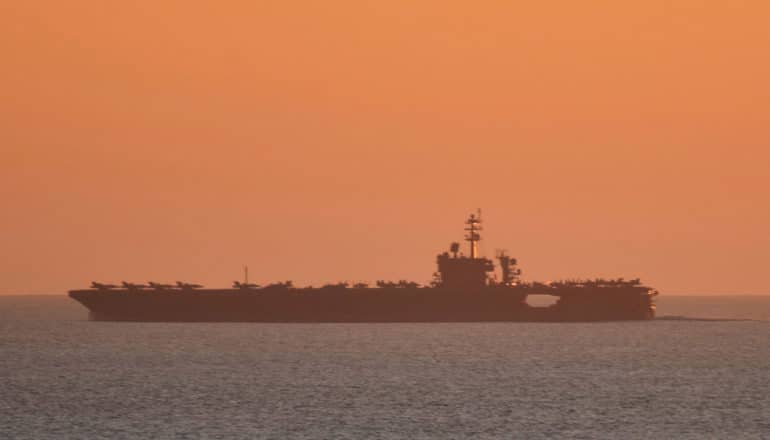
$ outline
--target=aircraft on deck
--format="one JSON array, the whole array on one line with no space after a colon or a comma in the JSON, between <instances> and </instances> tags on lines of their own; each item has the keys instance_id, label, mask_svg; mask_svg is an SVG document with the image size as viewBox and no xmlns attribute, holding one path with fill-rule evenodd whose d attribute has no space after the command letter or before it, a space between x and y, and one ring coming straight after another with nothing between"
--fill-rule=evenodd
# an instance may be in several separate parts
<instances>
[{"instance_id":1,"label":"aircraft on deck","mask_svg":"<svg viewBox=\"0 0 770 440\"><path fill-rule=\"evenodd\" d=\"M147 288L148 286L143 284L131 283L124 281L123 280L122 285L123 287L129 290L137 290Z\"/></svg>"},{"instance_id":2,"label":"aircraft on deck","mask_svg":"<svg viewBox=\"0 0 770 440\"><path fill-rule=\"evenodd\" d=\"M176 283L178 288L186 290L197 289L201 288L204 286L199 284L180 282L182 281L177 281Z\"/></svg>"},{"instance_id":3,"label":"aircraft on deck","mask_svg":"<svg viewBox=\"0 0 770 440\"><path fill-rule=\"evenodd\" d=\"M106 290L116 288L119 286L112 284L105 284L92 281L91 284L91 288L102 290Z\"/></svg>"},{"instance_id":4,"label":"aircraft on deck","mask_svg":"<svg viewBox=\"0 0 770 440\"><path fill-rule=\"evenodd\" d=\"M170 284L159 283L150 281L148 283L150 288L156 289L157 290L161 290L170 289L174 288L174 285Z\"/></svg>"},{"instance_id":5,"label":"aircraft on deck","mask_svg":"<svg viewBox=\"0 0 770 440\"><path fill-rule=\"evenodd\" d=\"M260 287L258 284L245 282L234 281L233 284L233 288L242 289L255 289Z\"/></svg>"}]
</instances>

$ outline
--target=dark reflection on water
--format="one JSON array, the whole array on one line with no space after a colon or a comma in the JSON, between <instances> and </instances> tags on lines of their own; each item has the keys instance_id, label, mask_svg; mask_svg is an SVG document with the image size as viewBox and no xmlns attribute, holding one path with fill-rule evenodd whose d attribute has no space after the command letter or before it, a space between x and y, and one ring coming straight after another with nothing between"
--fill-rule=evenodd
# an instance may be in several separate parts
<instances>
[{"instance_id":1,"label":"dark reflection on water","mask_svg":"<svg viewBox=\"0 0 770 440\"><path fill-rule=\"evenodd\" d=\"M660 313L691 318L751 319L760 321L699 321L670 319L645 322L590 324L160 324L87 322L85 310L65 297L0 297L0 438L329 438L767 438L770 428L770 323L765 321L770 310L770 298L661 298Z\"/></svg>"}]
</instances>

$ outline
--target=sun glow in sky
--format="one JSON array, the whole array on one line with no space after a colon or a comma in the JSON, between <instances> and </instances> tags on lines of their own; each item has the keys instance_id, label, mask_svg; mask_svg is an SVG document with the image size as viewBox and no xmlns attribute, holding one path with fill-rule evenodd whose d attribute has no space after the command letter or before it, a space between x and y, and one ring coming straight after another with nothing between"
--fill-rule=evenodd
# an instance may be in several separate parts
<instances>
[{"instance_id":1,"label":"sun glow in sky","mask_svg":"<svg viewBox=\"0 0 770 440\"><path fill-rule=\"evenodd\" d=\"M0 9L0 293L56 293L100 281L186 280L213 286L229 285L247 263L256 282L292 279L296 284L385 279L430 280L436 255L461 238L464 217L479 206L484 209L485 229L481 249L488 257L501 247L518 258L528 280L589 277L639 277L664 293L768 293L770 286L770 1L541 1L535 2L359 1L138 1L134 2L9 0Z\"/></svg>"}]
</instances>

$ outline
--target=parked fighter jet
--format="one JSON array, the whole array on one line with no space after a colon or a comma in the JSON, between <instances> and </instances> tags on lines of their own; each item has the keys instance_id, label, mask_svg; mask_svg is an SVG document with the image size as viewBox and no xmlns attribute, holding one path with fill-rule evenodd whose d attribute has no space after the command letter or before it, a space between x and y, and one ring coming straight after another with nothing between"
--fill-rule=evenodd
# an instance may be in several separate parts
<instances>
[{"instance_id":1,"label":"parked fighter jet","mask_svg":"<svg viewBox=\"0 0 770 440\"><path fill-rule=\"evenodd\" d=\"M148 286L143 284L129 283L123 280L122 285L123 287L129 290L137 290L147 288Z\"/></svg>"},{"instance_id":2,"label":"parked fighter jet","mask_svg":"<svg viewBox=\"0 0 770 440\"><path fill-rule=\"evenodd\" d=\"M105 284L92 281L91 286L91 288L95 289L104 290L112 289L118 287L117 285L111 284Z\"/></svg>"},{"instance_id":3,"label":"parked fighter jet","mask_svg":"<svg viewBox=\"0 0 770 440\"><path fill-rule=\"evenodd\" d=\"M157 283L155 282L149 281L148 283L151 288L158 290L172 289L174 286L170 284Z\"/></svg>"},{"instance_id":4,"label":"parked fighter jet","mask_svg":"<svg viewBox=\"0 0 770 440\"><path fill-rule=\"evenodd\" d=\"M197 289L202 288L203 286L199 284L188 283L180 282L182 281L177 281L176 283L178 288L186 290Z\"/></svg>"},{"instance_id":5,"label":"parked fighter jet","mask_svg":"<svg viewBox=\"0 0 770 440\"><path fill-rule=\"evenodd\" d=\"M261 287L257 284L253 283L251 283L235 281L233 283L233 288L242 289L255 289Z\"/></svg>"}]
</instances>

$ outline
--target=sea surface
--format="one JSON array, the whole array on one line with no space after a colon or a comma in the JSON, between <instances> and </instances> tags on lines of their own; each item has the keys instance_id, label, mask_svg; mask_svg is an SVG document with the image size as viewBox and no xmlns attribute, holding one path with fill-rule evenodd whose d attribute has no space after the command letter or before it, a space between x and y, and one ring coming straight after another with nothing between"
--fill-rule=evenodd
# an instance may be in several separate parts
<instances>
[{"instance_id":1,"label":"sea surface","mask_svg":"<svg viewBox=\"0 0 770 440\"><path fill-rule=\"evenodd\" d=\"M89 322L85 308L63 296L0 296L0 439L177 438L364 439L550 439L555 438L598 439L743 439L770 439L770 296L704 297L660 297L658 311L665 318L653 321L578 324L548 323L410 324L174 324Z\"/></svg>"}]
</instances>

